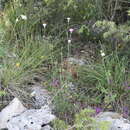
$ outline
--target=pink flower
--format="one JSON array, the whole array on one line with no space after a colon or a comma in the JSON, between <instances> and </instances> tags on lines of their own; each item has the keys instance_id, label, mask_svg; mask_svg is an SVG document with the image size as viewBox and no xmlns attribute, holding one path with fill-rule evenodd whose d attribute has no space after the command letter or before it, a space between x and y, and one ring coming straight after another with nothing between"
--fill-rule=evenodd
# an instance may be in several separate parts
<instances>
[{"instance_id":1,"label":"pink flower","mask_svg":"<svg viewBox=\"0 0 130 130\"><path fill-rule=\"evenodd\" d=\"M53 79L52 83L51 84L52 86L57 87L60 85L60 81L57 79Z\"/></svg>"},{"instance_id":2,"label":"pink flower","mask_svg":"<svg viewBox=\"0 0 130 130\"><path fill-rule=\"evenodd\" d=\"M102 108L98 107L95 108L96 114L100 114L98 113L102 112Z\"/></svg>"},{"instance_id":3,"label":"pink flower","mask_svg":"<svg viewBox=\"0 0 130 130\"><path fill-rule=\"evenodd\" d=\"M71 33L73 33L74 29L72 28L70 28L69 31Z\"/></svg>"},{"instance_id":4,"label":"pink flower","mask_svg":"<svg viewBox=\"0 0 130 130\"><path fill-rule=\"evenodd\" d=\"M125 89L130 90L130 86L129 86Z\"/></svg>"}]
</instances>

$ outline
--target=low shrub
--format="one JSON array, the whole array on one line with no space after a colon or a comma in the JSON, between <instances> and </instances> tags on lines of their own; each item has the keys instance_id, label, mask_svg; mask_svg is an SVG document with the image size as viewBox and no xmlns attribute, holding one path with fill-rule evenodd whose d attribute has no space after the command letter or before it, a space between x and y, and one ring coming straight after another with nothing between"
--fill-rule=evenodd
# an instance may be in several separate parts
<instances>
[{"instance_id":1,"label":"low shrub","mask_svg":"<svg viewBox=\"0 0 130 130\"><path fill-rule=\"evenodd\" d=\"M103 121L99 122L98 122L95 120L93 114L94 116L94 110L90 109L86 109L88 108L81 110L79 113L75 114L75 116L74 120L75 120L73 125L69 125L67 124L63 121L59 119L54 120L52 124L54 129L55 130L96 130L98 128L101 130L108 130L109 128L110 123L108 122Z\"/></svg>"}]
</instances>

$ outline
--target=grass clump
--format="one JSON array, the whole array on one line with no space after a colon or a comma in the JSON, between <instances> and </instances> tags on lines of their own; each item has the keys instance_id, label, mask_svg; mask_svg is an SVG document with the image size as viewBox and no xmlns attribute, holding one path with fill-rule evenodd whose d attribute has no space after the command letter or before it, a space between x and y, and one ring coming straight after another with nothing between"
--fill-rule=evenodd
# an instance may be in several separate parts
<instances>
[{"instance_id":1,"label":"grass clump","mask_svg":"<svg viewBox=\"0 0 130 130\"><path fill-rule=\"evenodd\" d=\"M117 53L113 53L113 54L107 56L102 59L101 63L94 64L83 66L85 67L81 68L79 73L81 74L80 79L81 81L85 83L89 82L89 84L93 84L91 86L93 85L93 87L89 88L85 88L85 86L84 85L84 90L85 90L89 89L88 93L91 97L92 96L91 94L94 93L96 94L95 103L97 102L98 103L104 102L105 107L106 106L113 105L113 107L118 104L122 104L123 105L122 103L126 97L124 96L128 95L129 91L125 91L128 90L128 83L127 85L125 84L129 82L128 65L128 59L124 57L119 57Z\"/></svg>"},{"instance_id":2,"label":"grass clump","mask_svg":"<svg viewBox=\"0 0 130 130\"><path fill-rule=\"evenodd\" d=\"M46 41L40 42L35 43L35 42L31 40L27 40L29 41L26 41L26 45L22 48L18 50L15 47L11 50L13 50L12 55L13 53L12 57L11 54L8 56L4 57L3 61L3 66L1 70L2 72L1 76L1 80L3 84L3 85L7 86L11 83L16 84L22 82L23 82L31 76L32 74L36 72L39 67L39 70L43 62L48 62L46 61L50 58L51 50L53 48L49 47L52 45Z\"/></svg>"}]
</instances>

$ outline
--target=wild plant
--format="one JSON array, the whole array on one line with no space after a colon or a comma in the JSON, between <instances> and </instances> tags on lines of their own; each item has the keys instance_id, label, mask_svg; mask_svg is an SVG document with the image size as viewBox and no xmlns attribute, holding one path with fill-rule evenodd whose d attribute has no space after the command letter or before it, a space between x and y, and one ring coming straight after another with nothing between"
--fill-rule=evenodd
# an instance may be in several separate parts
<instances>
[{"instance_id":1,"label":"wild plant","mask_svg":"<svg viewBox=\"0 0 130 130\"><path fill-rule=\"evenodd\" d=\"M83 88L82 88L87 95L90 95L91 99L95 97L95 103L97 102L98 104L102 102L103 105L103 102L105 106L113 105L114 108L114 105L112 104L116 104L117 107L117 103L121 105L123 105L123 102L122 102L127 94L126 89L128 89L128 84L126 85L124 85L124 83L129 81L128 68L128 61L126 57L124 57L120 58L117 53L111 53L113 54L103 57L101 63L86 65L79 70L80 80L85 83L84 84ZM87 86L88 83L88 88Z\"/></svg>"}]
</instances>

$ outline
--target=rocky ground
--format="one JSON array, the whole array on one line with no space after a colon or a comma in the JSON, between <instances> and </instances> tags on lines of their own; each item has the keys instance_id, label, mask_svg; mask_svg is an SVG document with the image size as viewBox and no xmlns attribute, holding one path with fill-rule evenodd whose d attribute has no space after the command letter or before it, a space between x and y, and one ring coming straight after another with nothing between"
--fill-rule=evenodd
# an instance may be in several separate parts
<instances>
[{"instance_id":1,"label":"rocky ground","mask_svg":"<svg viewBox=\"0 0 130 130\"><path fill-rule=\"evenodd\" d=\"M50 122L57 118L56 117L53 113L54 106L51 103L51 97L47 91L40 86L34 86L32 90L31 96L35 99L35 104L37 109L27 109L18 98L15 97L10 103L10 104L5 107L0 113L0 130L6 129L9 130L51 130L53 129L51 125L50 127ZM96 121L99 122L105 121L105 122L109 124L109 130L130 130L130 121L122 117L122 115L117 113L111 112L102 112L95 116ZM103 130L107 130L105 128L105 126ZM99 129L97 128L97 130L101 130ZM58 127L57 130L59 130Z\"/></svg>"}]
</instances>

